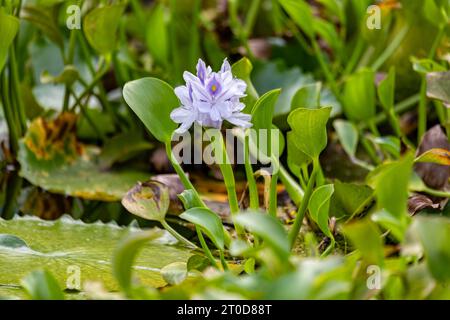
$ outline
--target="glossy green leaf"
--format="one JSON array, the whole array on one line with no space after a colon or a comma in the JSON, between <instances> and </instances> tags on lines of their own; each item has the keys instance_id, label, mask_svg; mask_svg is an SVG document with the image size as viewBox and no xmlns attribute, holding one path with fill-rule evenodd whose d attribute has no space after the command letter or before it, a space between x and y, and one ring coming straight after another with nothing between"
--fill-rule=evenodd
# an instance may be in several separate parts
<instances>
[{"instance_id":1,"label":"glossy green leaf","mask_svg":"<svg viewBox=\"0 0 450 320\"><path fill-rule=\"evenodd\" d=\"M2 71L4 66L6 62L7 57L9 48L13 41L19 29L19 19L13 16L6 14L3 8L0 8L0 28L2 35L0 38L0 72Z\"/></svg>"},{"instance_id":2,"label":"glossy green leaf","mask_svg":"<svg viewBox=\"0 0 450 320\"><path fill-rule=\"evenodd\" d=\"M367 177L370 186L374 188L378 207L386 209L390 213L400 219L406 216L407 211L406 207L408 196L408 186L412 171L413 160L413 156L409 154L399 161L388 163L380 166Z\"/></svg>"},{"instance_id":3,"label":"glossy green leaf","mask_svg":"<svg viewBox=\"0 0 450 320\"><path fill-rule=\"evenodd\" d=\"M172 87L166 83L156 78L145 78L129 82L123 88L123 95L126 102L156 139L162 142L169 141L177 125L171 120L170 115L171 111L179 106L180 102L176 96Z\"/></svg>"},{"instance_id":4,"label":"glossy green leaf","mask_svg":"<svg viewBox=\"0 0 450 320\"><path fill-rule=\"evenodd\" d=\"M153 57L160 63L166 64L168 60L169 50L169 40L167 28L165 21L164 14L164 6L161 4L157 4L152 10L147 22L146 31L146 43L149 50Z\"/></svg>"},{"instance_id":5,"label":"glossy green leaf","mask_svg":"<svg viewBox=\"0 0 450 320\"><path fill-rule=\"evenodd\" d=\"M323 233L330 238L334 238L329 228L329 224L328 222L329 218L329 214L330 204L331 198L334 192L334 186L331 184L321 186L314 190L309 201L308 207L310 214L311 218L315 221Z\"/></svg>"},{"instance_id":6,"label":"glossy green leaf","mask_svg":"<svg viewBox=\"0 0 450 320\"><path fill-rule=\"evenodd\" d=\"M347 79L343 93L344 111L349 120L354 121L366 121L374 117L376 113L375 96L375 77L374 72L368 69L363 69L352 75Z\"/></svg>"},{"instance_id":7,"label":"glossy green leaf","mask_svg":"<svg viewBox=\"0 0 450 320\"><path fill-rule=\"evenodd\" d=\"M235 221L237 223L264 240L270 247L274 249L277 254L283 259L287 257L289 253L289 243L287 234L280 221L269 215L257 212L246 212L236 216Z\"/></svg>"},{"instance_id":8,"label":"glossy green leaf","mask_svg":"<svg viewBox=\"0 0 450 320\"><path fill-rule=\"evenodd\" d=\"M446 69L436 62L430 59L420 59L413 57L411 59L413 66L413 70L423 75L434 72L441 72L446 71Z\"/></svg>"},{"instance_id":9,"label":"glossy green leaf","mask_svg":"<svg viewBox=\"0 0 450 320\"><path fill-rule=\"evenodd\" d=\"M202 200L198 197L198 193L191 189L187 189L189 190L184 190L180 195L179 193L178 197L182 202L185 209L186 210L197 207L202 207Z\"/></svg>"},{"instance_id":10,"label":"glossy green leaf","mask_svg":"<svg viewBox=\"0 0 450 320\"><path fill-rule=\"evenodd\" d=\"M270 91L265 94L258 99L254 106L252 110L252 119L251 119L253 126L252 128L256 130L263 129L270 130L272 127L272 122L274 110L276 104L281 91L279 88L274 90Z\"/></svg>"},{"instance_id":11,"label":"glossy green leaf","mask_svg":"<svg viewBox=\"0 0 450 320\"><path fill-rule=\"evenodd\" d=\"M111 5L95 8L86 15L83 22L83 30L90 45L97 51L102 54L107 54L112 52L116 47L117 30L125 8L124 4L118 4L116 5Z\"/></svg>"},{"instance_id":12,"label":"glossy green leaf","mask_svg":"<svg viewBox=\"0 0 450 320\"><path fill-rule=\"evenodd\" d=\"M146 244L155 239L159 238L162 234L161 230L154 229L149 231L134 233L123 238L115 248L112 261L113 274L122 289L128 291L131 287L133 283L132 280L132 270L136 257Z\"/></svg>"},{"instance_id":13,"label":"glossy green leaf","mask_svg":"<svg viewBox=\"0 0 450 320\"><path fill-rule=\"evenodd\" d=\"M317 158L327 145L327 133L326 126L331 112L331 108L323 108L319 109L297 109L292 112L291 113L288 118L288 123L292 129L294 140L298 149L313 159Z\"/></svg>"},{"instance_id":14,"label":"glossy green leaf","mask_svg":"<svg viewBox=\"0 0 450 320\"><path fill-rule=\"evenodd\" d=\"M250 114L255 104L259 97L259 96L251 80L251 75L253 68L251 61L244 57L232 65L232 73L234 77L241 79L246 82L247 86L247 90L246 92L247 96L241 100L246 106L244 112Z\"/></svg>"},{"instance_id":15,"label":"glossy green leaf","mask_svg":"<svg viewBox=\"0 0 450 320\"><path fill-rule=\"evenodd\" d=\"M30 297L31 299L36 300L64 300L64 294L61 289L57 281L49 271L45 270L37 270L32 272L28 275L21 281L21 285Z\"/></svg>"},{"instance_id":16,"label":"glossy green leaf","mask_svg":"<svg viewBox=\"0 0 450 320\"><path fill-rule=\"evenodd\" d=\"M380 232L376 225L368 219L345 225L343 231L345 236L349 238L355 248L359 250L364 260L369 264L374 264L380 266L382 266L384 258L383 243Z\"/></svg>"},{"instance_id":17,"label":"glossy green leaf","mask_svg":"<svg viewBox=\"0 0 450 320\"><path fill-rule=\"evenodd\" d=\"M221 219L215 213L210 210L205 208L198 208L193 208L186 211L180 215L180 219L181 218L190 222L200 227L203 232L207 235L220 250L223 250L224 248L225 237Z\"/></svg>"},{"instance_id":18,"label":"glossy green leaf","mask_svg":"<svg viewBox=\"0 0 450 320\"><path fill-rule=\"evenodd\" d=\"M338 119L333 122L333 125L335 129L340 142L342 146L346 152L350 157L355 157L358 145L359 136L358 131L355 125L348 121Z\"/></svg>"},{"instance_id":19,"label":"glossy green leaf","mask_svg":"<svg viewBox=\"0 0 450 320\"><path fill-rule=\"evenodd\" d=\"M292 99L291 104L291 110L294 110L298 108L302 108L315 109L320 107L320 96L322 88L322 84L319 82L307 85L299 89L295 94Z\"/></svg>"}]
</instances>

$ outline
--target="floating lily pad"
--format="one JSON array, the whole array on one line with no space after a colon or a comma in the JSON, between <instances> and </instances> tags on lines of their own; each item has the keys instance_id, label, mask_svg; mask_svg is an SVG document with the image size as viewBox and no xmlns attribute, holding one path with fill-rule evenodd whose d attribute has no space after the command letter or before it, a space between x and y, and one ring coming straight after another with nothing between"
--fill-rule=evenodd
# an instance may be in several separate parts
<instances>
[{"instance_id":1,"label":"floating lily pad","mask_svg":"<svg viewBox=\"0 0 450 320\"><path fill-rule=\"evenodd\" d=\"M106 289L110 291L118 290L118 285L112 274L111 259L118 240L130 233L139 232L138 229L121 227L111 224L98 223L94 224L84 224L65 215L61 220L50 222L41 220L33 217L19 218L10 221L0 220L0 234L3 240L0 245L0 296L23 298L23 293L20 289L20 281L32 271L38 269L45 269L50 271L57 280L62 289L67 288L67 280L73 273L74 268L79 268L81 280L81 287L87 281L101 281ZM140 279L141 283L154 287L160 287L166 285L160 273L160 269L169 264L176 262L188 261L191 251L187 248L174 245L177 241L164 231L162 236L145 245L134 263L134 275Z\"/></svg>"},{"instance_id":2,"label":"floating lily pad","mask_svg":"<svg viewBox=\"0 0 450 320\"><path fill-rule=\"evenodd\" d=\"M48 121L38 118L32 122L25 136L20 142L20 148L18 157L21 167L21 175L33 184L51 192L58 193L91 200L110 201L120 201L127 191L139 181L145 181L149 179L148 173L130 169L122 170L103 170L99 158L100 151L97 147L85 146L77 141L75 133L76 116L69 113L64 113L54 120Z\"/></svg>"}]
</instances>

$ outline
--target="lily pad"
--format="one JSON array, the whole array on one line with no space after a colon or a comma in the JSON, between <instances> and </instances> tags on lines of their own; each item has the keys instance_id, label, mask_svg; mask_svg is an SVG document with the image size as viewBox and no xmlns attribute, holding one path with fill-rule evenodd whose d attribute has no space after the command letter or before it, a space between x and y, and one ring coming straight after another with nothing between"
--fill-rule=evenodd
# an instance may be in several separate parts
<instances>
[{"instance_id":1,"label":"lily pad","mask_svg":"<svg viewBox=\"0 0 450 320\"><path fill-rule=\"evenodd\" d=\"M107 290L112 291L118 290L118 285L111 272L111 258L118 241L127 234L139 232L136 228L125 228L110 224L97 223L93 224L86 224L74 220L67 215L57 221L44 221L33 217L19 218L10 221L0 220L0 233L4 238L9 237L15 241L3 241L0 248L0 295L22 298L23 293L19 288L22 279L37 268L49 270L58 282L62 289L67 288L68 279L73 273L74 268L79 268L81 280L81 288L86 281L100 281ZM187 248L175 246L176 240L167 233L163 231L162 236L146 244L140 252L134 263L134 275L138 277L142 283L152 287L159 287L167 285L160 273L160 269L169 264L182 261L187 262L192 252ZM17 243L23 244L18 248ZM14 244L10 247L8 243Z\"/></svg>"},{"instance_id":2,"label":"lily pad","mask_svg":"<svg viewBox=\"0 0 450 320\"><path fill-rule=\"evenodd\" d=\"M108 201L118 201L125 195L127 191L139 181L145 181L149 179L148 173L130 169L122 170L112 169L107 171L103 169L99 160L100 150L96 147L83 145L77 141L75 133L76 116L69 113L64 113L54 120L48 121L38 118L32 122L25 136L20 142L18 160L21 166L21 175L33 184L51 192L58 193L91 200Z\"/></svg>"}]
</instances>

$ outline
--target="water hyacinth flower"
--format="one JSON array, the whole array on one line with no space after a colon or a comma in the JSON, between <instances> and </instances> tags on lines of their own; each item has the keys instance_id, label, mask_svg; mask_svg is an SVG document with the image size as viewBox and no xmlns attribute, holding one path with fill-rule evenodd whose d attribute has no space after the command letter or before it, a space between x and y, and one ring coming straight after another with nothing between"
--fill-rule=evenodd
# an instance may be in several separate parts
<instances>
[{"instance_id":1,"label":"water hyacinth flower","mask_svg":"<svg viewBox=\"0 0 450 320\"><path fill-rule=\"evenodd\" d=\"M175 88L175 92L181 103L180 107L172 111L170 116L173 121L182 125L174 132L181 134L185 132L195 123L205 127L221 128L223 121L227 121L237 126L244 128L251 127L251 116L241 112L246 106L239 100L247 95L245 93L247 87L246 83L242 80L233 77L231 67L227 60L225 59L219 72L213 72L210 66L206 66L205 62L199 59L197 66L197 76L191 73L186 71L183 75L186 85Z\"/></svg>"}]
</instances>

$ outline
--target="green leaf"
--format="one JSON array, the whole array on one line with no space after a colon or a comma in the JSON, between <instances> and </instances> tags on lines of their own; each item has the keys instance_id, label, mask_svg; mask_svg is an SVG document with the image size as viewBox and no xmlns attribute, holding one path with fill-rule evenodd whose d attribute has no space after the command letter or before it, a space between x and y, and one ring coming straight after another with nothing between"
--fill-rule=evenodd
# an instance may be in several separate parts
<instances>
[{"instance_id":1,"label":"green leaf","mask_svg":"<svg viewBox=\"0 0 450 320\"><path fill-rule=\"evenodd\" d=\"M210 210L205 208L198 208L193 208L186 211L180 215L180 219L181 218L190 222L200 227L203 232L210 238L218 249L224 250L225 237L221 219L215 213Z\"/></svg>"},{"instance_id":2,"label":"green leaf","mask_svg":"<svg viewBox=\"0 0 450 320\"><path fill-rule=\"evenodd\" d=\"M156 139L162 142L170 141L173 133L177 126L170 118L170 114L172 110L178 107L180 103L174 92L173 88L165 82L155 78L144 78L134 81L128 82L123 89L123 95L126 102Z\"/></svg>"},{"instance_id":3,"label":"green leaf","mask_svg":"<svg viewBox=\"0 0 450 320\"><path fill-rule=\"evenodd\" d=\"M246 212L236 216L235 221L237 223L264 240L274 251L277 254L283 259L287 258L289 254L290 248L287 234L281 223L275 218L269 215L257 212Z\"/></svg>"},{"instance_id":4,"label":"green leaf","mask_svg":"<svg viewBox=\"0 0 450 320\"><path fill-rule=\"evenodd\" d=\"M116 47L117 30L123 14L125 7L122 3L115 5L111 5L95 8L86 15L83 22L83 29L89 43L95 50L101 54L107 54L112 52Z\"/></svg>"},{"instance_id":5,"label":"green leaf","mask_svg":"<svg viewBox=\"0 0 450 320\"><path fill-rule=\"evenodd\" d=\"M351 241L355 248L359 250L364 260L369 264L374 264L380 266L382 266L384 258L383 248L383 244L380 232L375 224L369 220L366 219L353 223L344 226L343 232Z\"/></svg>"},{"instance_id":6,"label":"green leaf","mask_svg":"<svg viewBox=\"0 0 450 320\"><path fill-rule=\"evenodd\" d=\"M191 271L196 270L201 272L211 265L211 264L208 258L202 255L197 254L190 257L187 263L187 272Z\"/></svg>"},{"instance_id":7,"label":"green leaf","mask_svg":"<svg viewBox=\"0 0 450 320\"><path fill-rule=\"evenodd\" d=\"M340 142L345 151L351 158L355 156L357 149L359 136L358 131L355 125L348 121L338 119L333 122L333 125L335 129Z\"/></svg>"},{"instance_id":8,"label":"green leaf","mask_svg":"<svg viewBox=\"0 0 450 320\"><path fill-rule=\"evenodd\" d=\"M413 230L417 232L424 249L426 261L429 269L434 278L439 281L444 283L450 281L450 270L448 267L450 264L450 221L448 218L438 217L418 217L412 226Z\"/></svg>"},{"instance_id":9,"label":"green leaf","mask_svg":"<svg viewBox=\"0 0 450 320\"><path fill-rule=\"evenodd\" d=\"M16 236L7 234L0 234L0 247L15 249L16 248L22 248L20 247L26 248L28 247L27 243L20 238Z\"/></svg>"},{"instance_id":10,"label":"green leaf","mask_svg":"<svg viewBox=\"0 0 450 320\"><path fill-rule=\"evenodd\" d=\"M377 137L369 135L369 139L374 145L379 147L382 150L397 159L400 157L401 146L400 139L396 137L393 136Z\"/></svg>"},{"instance_id":11,"label":"green leaf","mask_svg":"<svg viewBox=\"0 0 450 320\"><path fill-rule=\"evenodd\" d=\"M395 69L396 68L392 67L390 69L387 77L381 81L378 87L378 95L381 105L384 109L386 111L392 110L394 108L395 96L394 97L395 91L395 75L396 77Z\"/></svg>"},{"instance_id":12,"label":"green leaf","mask_svg":"<svg viewBox=\"0 0 450 320\"><path fill-rule=\"evenodd\" d=\"M252 120L253 126L252 128L256 130L263 129L269 130L272 129L272 122L274 110L276 104L281 91L280 89L276 89L266 93L262 97L258 99L254 106L252 110Z\"/></svg>"},{"instance_id":13,"label":"green leaf","mask_svg":"<svg viewBox=\"0 0 450 320\"><path fill-rule=\"evenodd\" d=\"M331 108L322 108L320 109L297 109L292 112L291 113L288 118L288 122L292 130L296 146L304 153L313 159L316 159L325 148L327 144L327 133L326 126L331 112Z\"/></svg>"},{"instance_id":14,"label":"green leaf","mask_svg":"<svg viewBox=\"0 0 450 320\"><path fill-rule=\"evenodd\" d=\"M383 208L399 219L406 217L407 210L406 206L408 197L408 187L412 171L413 157L410 153L398 161L384 164L375 169L368 177L367 180L369 185L374 188L377 201L378 208L382 209Z\"/></svg>"},{"instance_id":15,"label":"green leaf","mask_svg":"<svg viewBox=\"0 0 450 320\"><path fill-rule=\"evenodd\" d=\"M21 279L37 268L44 268L52 271L61 288L66 289L68 277L75 274L68 271L70 266L80 268L81 285L87 281L102 282L105 289L109 291L117 291L119 286L111 271L113 267L112 262L113 253L115 262L119 257L118 250L122 249L120 263L113 268L119 268L121 273L126 267L126 258L132 252L133 240L144 238L140 253L132 264L134 275L140 279L142 284L153 287L160 287L166 284L159 272L162 267L175 261L187 261L193 252L185 247L172 245L177 242L165 231L157 229L153 231L143 233L135 228L125 228L112 224L95 223L89 224L74 220L70 217L66 216L56 221L46 221L31 217L19 218L7 221L0 219L0 234L6 234L17 237L29 246L0 246L0 288L6 286L19 286ZM130 237L129 244L126 240L122 240L125 236ZM15 241L16 245L21 241Z\"/></svg>"},{"instance_id":16,"label":"green leaf","mask_svg":"<svg viewBox=\"0 0 450 320\"><path fill-rule=\"evenodd\" d=\"M427 96L434 99L440 100L446 103L450 104L450 71L446 72L434 72L427 74Z\"/></svg>"},{"instance_id":17,"label":"green leaf","mask_svg":"<svg viewBox=\"0 0 450 320\"><path fill-rule=\"evenodd\" d=\"M152 55L159 63L165 64L168 62L169 48L168 50L169 43L169 39L168 35L167 28L164 17L164 8L163 4L157 4L152 10L147 22L146 31L146 43L149 50Z\"/></svg>"},{"instance_id":18,"label":"green leaf","mask_svg":"<svg viewBox=\"0 0 450 320\"><path fill-rule=\"evenodd\" d=\"M361 213L369 206L372 201L373 191L371 188L365 185L361 185L352 183L346 183L336 180L334 183L334 192L331 201L331 212L338 218L342 217L346 217L349 219Z\"/></svg>"},{"instance_id":19,"label":"green leaf","mask_svg":"<svg viewBox=\"0 0 450 320\"><path fill-rule=\"evenodd\" d=\"M178 197L182 202L185 209L186 210L197 207L202 207L202 201L199 197L197 192L191 189L187 189L182 192L182 193L178 195Z\"/></svg>"},{"instance_id":20,"label":"green leaf","mask_svg":"<svg viewBox=\"0 0 450 320\"><path fill-rule=\"evenodd\" d=\"M322 88L322 84L319 82L307 85L299 89L295 94L292 99L291 104L291 110L296 110L294 109L300 108L315 109L320 107L320 96Z\"/></svg>"},{"instance_id":21,"label":"green leaf","mask_svg":"<svg viewBox=\"0 0 450 320\"><path fill-rule=\"evenodd\" d=\"M250 60L244 57L232 65L232 72L233 76L242 80L246 82L247 86L247 90L246 92L247 96L241 100L246 106L243 112L250 114L255 104L259 97L259 96L251 80L251 75L253 68L252 64L251 64Z\"/></svg>"},{"instance_id":22,"label":"green leaf","mask_svg":"<svg viewBox=\"0 0 450 320\"><path fill-rule=\"evenodd\" d=\"M7 14L3 8L0 8L0 28L2 35L0 38L0 72L2 71L4 66L6 62L7 57L9 48L13 41L19 29L19 24L20 26L19 20L15 17Z\"/></svg>"},{"instance_id":23,"label":"green leaf","mask_svg":"<svg viewBox=\"0 0 450 320\"><path fill-rule=\"evenodd\" d=\"M318 187L312 194L309 202L308 207L311 217L317 224L323 233L328 237L333 239L334 238L329 228L328 219L329 221L329 213L331 198L334 192L334 186L331 184Z\"/></svg>"},{"instance_id":24,"label":"green leaf","mask_svg":"<svg viewBox=\"0 0 450 320\"><path fill-rule=\"evenodd\" d=\"M296 142L296 137L292 131L287 133L287 161L289 169L298 177L300 174L301 167L304 165L308 165L311 161L311 158L304 153L297 147Z\"/></svg>"},{"instance_id":25,"label":"green leaf","mask_svg":"<svg viewBox=\"0 0 450 320\"><path fill-rule=\"evenodd\" d=\"M373 71L368 69L363 69L349 77L345 84L343 95L344 107L344 112L350 121L367 121L374 117L376 113L375 98L375 86L374 82L375 76Z\"/></svg>"},{"instance_id":26,"label":"green leaf","mask_svg":"<svg viewBox=\"0 0 450 320\"><path fill-rule=\"evenodd\" d=\"M113 274L120 286L125 292L132 288L132 268L139 251L143 249L144 245L155 239L160 237L162 234L161 230L154 229L149 231L134 233L127 236L122 239L114 250L113 259L112 257Z\"/></svg>"},{"instance_id":27,"label":"green leaf","mask_svg":"<svg viewBox=\"0 0 450 320\"><path fill-rule=\"evenodd\" d=\"M186 279L188 275L187 266L186 262L175 262L166 266L161 269L161 274L164 280L170 285L177 285L181 283Z\"/></svg>"},{"instance_id":28,"label":"green leaf","mask_svg":"<svg viewBox=\"0 0 450 320\"><path fill-rule=\"evenodd\" d=\"M37 270L32 272L28 275L21 281L21 285L30 297L31 299L36 300L64 300L64 294L61 289L57 281L49 271L43 270Z\"/></svg>"},{"instance_id":29,"label":"green leaf","mask_svg":"<svg viewBox=\"0 0 450 320\"><path fill-rule=\"evenodd\" d=\"M411 59L413 66L413 70L419 73L424 75L433 72L441 72L446 71L446 69L436 62L430 59L420 59L413 57Z\"/></svg>"},{"instance_id":30,"label":"green leaf","mask_svg":"<svg viewBox=\"0 0 450 320\"><path fill-rule=\"evenodd\" d=\"M279 0L280 3L295 23L310 37L314 37L314 19L313 14L311 8L309 4L302 0Z\"/></svg>"},{"instance_id":31,"label":"green leaf","mask_svg":"<svg viewBox=\"0 0 450 320\"><path fill-rule=\"evenodd\" d=\"M394 237L399 241L403 241L406 232L409 225L409 221L407 220L398 219L396 216L384 210L379 210L381 211L375 212L371 217L371 221L375 222L385 229L391 232Z\"/></svg>"}]
</instances>

